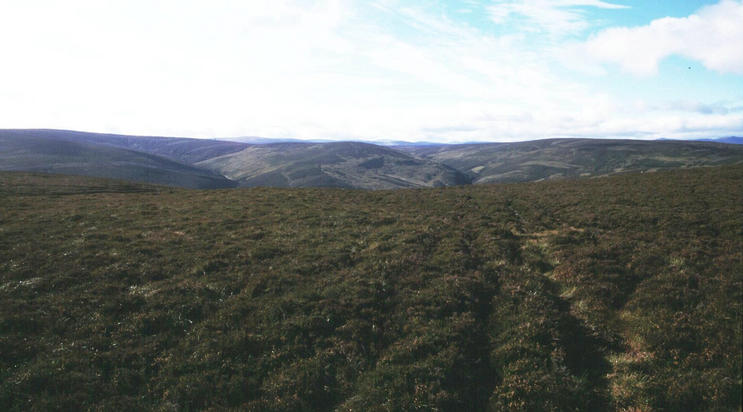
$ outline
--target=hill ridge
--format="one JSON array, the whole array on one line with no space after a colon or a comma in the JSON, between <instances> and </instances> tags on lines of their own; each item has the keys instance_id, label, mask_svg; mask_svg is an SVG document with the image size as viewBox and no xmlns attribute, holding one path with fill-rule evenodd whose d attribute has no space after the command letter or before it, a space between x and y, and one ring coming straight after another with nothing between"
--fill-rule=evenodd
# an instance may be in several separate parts
<instances>
[{"instance_id":1,"label":"hill ridge","mask_svg":"<svg viewBox=\"0 0 743 412\"><path fill-rule=\"evenodd\" d=\"M483 143L404 145L389 146L357 141L311 142L278 142L254 144L220 140L119 135L49 129L0 129L0 136L6 149L0 155L0 170L38 170L119 178L189 187L273 186L284 187L330 187L382 189L446 186L469 184L534 181L563 178L592 177L635 171L644 171L743 163L743 146L717 142L687 141L651 141L620 139L556 138L511 143ZM75 144L84 145L88 157L71 158L64 154ZM120 149L118 162L111 162L112 149ZM170 161L176 162L185 167L174 166ZM141 163L149 164L144 170ZM40 139L47 143L36 144Z\"/></svg>"}]
</instances>

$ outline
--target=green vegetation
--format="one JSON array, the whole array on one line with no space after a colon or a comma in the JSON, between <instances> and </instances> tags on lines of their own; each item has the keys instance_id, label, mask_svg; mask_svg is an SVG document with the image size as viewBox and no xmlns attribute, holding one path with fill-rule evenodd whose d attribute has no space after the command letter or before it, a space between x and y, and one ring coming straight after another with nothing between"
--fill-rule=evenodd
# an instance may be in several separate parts
<instances>
[{"instance_id":1,"label":"green vegetation","mask_svg":"<svg viewBox=\"0 0 743 412\"><path fill-rule=\"evenodd\" d=\"M0 173L0 410L292 410L740 410L743 331L743 166L727 166L578 180L376 192L334 189L244 189L201 191L165 188L86 178L14 173Z\"/></svg>"}]
</instances>

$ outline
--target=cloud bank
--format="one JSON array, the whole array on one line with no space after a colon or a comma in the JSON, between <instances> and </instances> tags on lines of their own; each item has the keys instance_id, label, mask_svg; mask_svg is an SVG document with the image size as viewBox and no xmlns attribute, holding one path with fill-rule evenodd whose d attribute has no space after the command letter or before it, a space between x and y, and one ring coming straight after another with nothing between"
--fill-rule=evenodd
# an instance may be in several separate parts
<instances>
[{"instance_id":1,"label":"cloud bank","mask_svg":"<svg viewBox=\"0 0 743 412\"><path fill-rule=\"evenodd\" d=\"M592 7L604 9L620 9L627 8L627 6L596 0L498 0L487 8L491 18L496 24L517 23L522 30L537 32L543 32L555 36L561 36L579 33L590 27L590 22L585 14L585 7Z\"/></svg>"},{"instance_id":2,"label":"cloud bank","mask_svg":"<svg viewBox=\"0 0 743 412\"><path fill-rule=\"evenodd\" d=\"M681 53L721 72L740 74L741 43L740 1L725 1L682 19L660 19L640 28L608 28L577 44L575 34L592 28L590 10L617 11L621 6L608 1L590 0L465 2L474 12L487 10L488 26L479 26L438 9L400 0L355 1L344 0L158 1L131 0L126 2L28 0L0 3L0 112L0 128L37 127L128 133L206 137L251 136L332 139L460 141L508 141L552 137L693 137L743 133L743 114L740 110L743 92L680 92L673 95L646 94L628 78L621 89L634 91L621 96L610 83L591 80L620 66L633 74L652 75L665 55ZM591 77L565 68L556 57L569 41L582 60L599 68ZM531 32L498 29L512 19L528 19Z\"/></svg>"},{"instance_id":3,"label":"cloud bank","mask_svg":"<svg viewBox=\"0 0 743 412\"><path fill-rule=\"evenodd\" d=\"M739 1L725 0L717 4L703 8L693 15L683 18L663 18L652 21L649 25L631 28L621 27L607 29L591 37L585 44L586 52L599 61L617 64L627 71L639 75L657 74L659 62L670 55L678 55L701 62L706 68L722 73L743 74L743 2Z\"/></svg>"}]
</instances>

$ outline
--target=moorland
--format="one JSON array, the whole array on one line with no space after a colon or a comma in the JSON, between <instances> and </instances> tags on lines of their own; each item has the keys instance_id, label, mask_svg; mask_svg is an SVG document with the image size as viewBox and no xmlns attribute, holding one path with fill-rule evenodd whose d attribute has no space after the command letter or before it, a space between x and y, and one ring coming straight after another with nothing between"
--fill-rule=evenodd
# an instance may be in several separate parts
<instances>
[{"instance_id":1,"label":"moorland","mask_svg":"<svg viewBox=\"0 0 743 412\"><path fill-rule=\"evenodd\" d=\"M38 410L462 410L740 410L743 360L743 165L731 165L599 177L512 184L486 184L440 188L369 191L326 188L256 188L193 190L94 178L17 172L0 172L0 410Z\"/></svg>"}]
</instances>

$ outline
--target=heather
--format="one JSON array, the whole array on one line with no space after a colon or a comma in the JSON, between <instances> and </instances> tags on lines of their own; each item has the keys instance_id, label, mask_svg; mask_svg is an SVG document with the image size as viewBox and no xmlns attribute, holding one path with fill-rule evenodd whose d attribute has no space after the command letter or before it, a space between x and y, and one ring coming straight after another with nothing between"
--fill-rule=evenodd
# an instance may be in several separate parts
<instances>
[{"instance_id":1,"label":"heather","mask_svg":"<svg viewBox=\"0 0 743 412\"><path fill-rule=\"evenodd\" d=\"M97 410L638 410L739 410L741 399L743 288L743 166L727 166L563 181L380 191L258 188L221 190L188 190L88 178L17 173L0 173L0 407L4 410L92 409Z\"/></svg>"}]
</instances>

